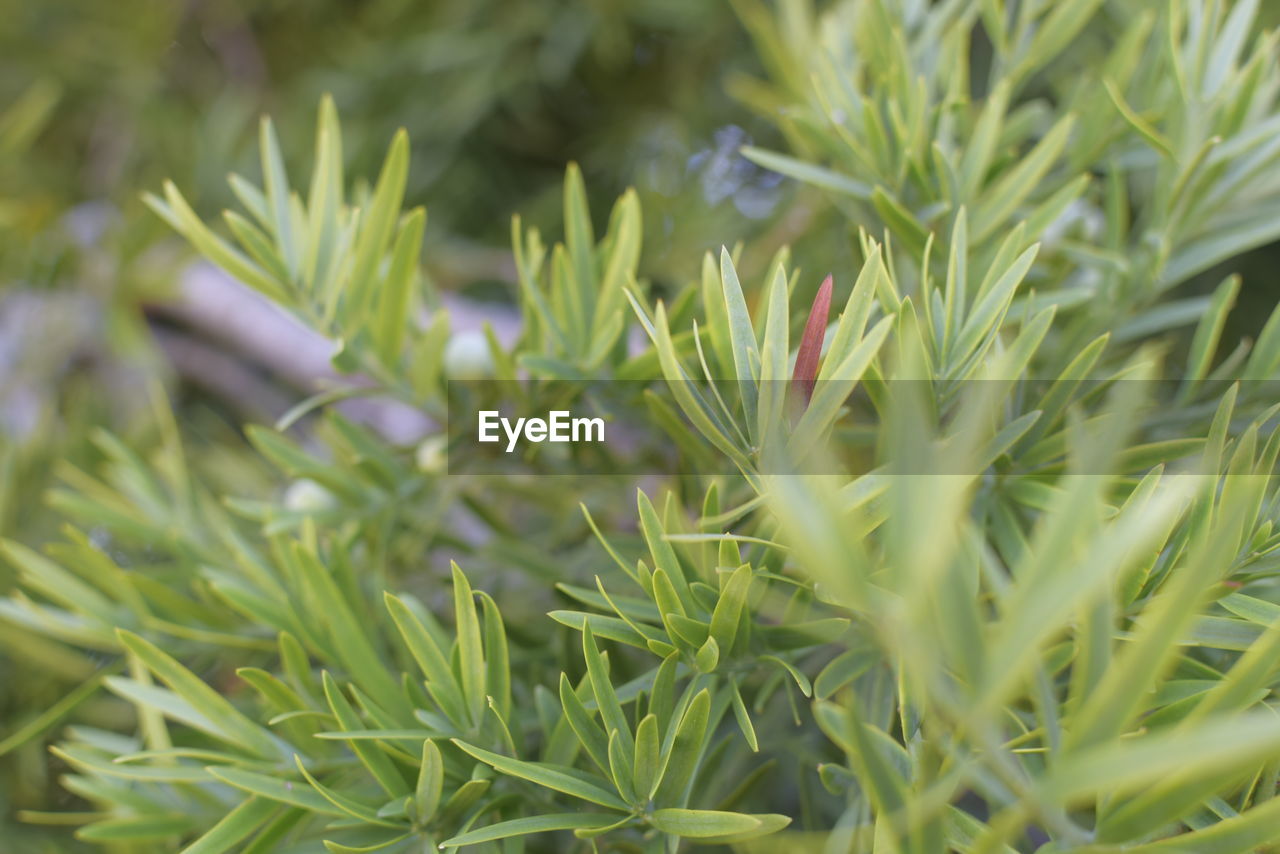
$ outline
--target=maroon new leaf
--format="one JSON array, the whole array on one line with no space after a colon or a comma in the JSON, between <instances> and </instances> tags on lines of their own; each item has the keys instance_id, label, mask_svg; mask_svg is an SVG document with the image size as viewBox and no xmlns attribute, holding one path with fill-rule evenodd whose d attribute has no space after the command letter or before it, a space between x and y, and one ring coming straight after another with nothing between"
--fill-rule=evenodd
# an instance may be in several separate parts
<instances>
[{"instance_id":1,"label":"maroon new leaf","mask_svg":"<svg viewBox=\"0 0 1280 854\"><path fill-rule=\"evenodd\" d=\"M833 288L833 277L829 274L822 283L810 310L798 351L792 381L792 389L800 395L804 406L807 406L812 396L818 373L820 356L827 326Z\"/></svg>"}]
</instances>

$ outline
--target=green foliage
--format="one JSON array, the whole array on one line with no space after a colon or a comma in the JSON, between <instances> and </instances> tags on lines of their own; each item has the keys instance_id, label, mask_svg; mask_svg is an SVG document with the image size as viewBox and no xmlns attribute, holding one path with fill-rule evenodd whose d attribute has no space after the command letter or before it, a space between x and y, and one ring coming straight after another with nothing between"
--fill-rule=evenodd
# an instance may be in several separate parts
<instances>
[{"instance_id":1,"label":"green foliage","mask_svg":"<svg viewBox=\"0 0 1280 854\"><path fill-rule=\"evenodd\" d=\"M111 726L69 725L52 748L87 810L25 817L80 825L79 838L124 852L677 851L722 844L741 851L1008 852L1248 852L1276 845L1280 780L1277 414L1268 382L1280 378L1280 311L1253 343L1223 341L1241 279L1229 277L1207 298L1172 293L1192 277L1276 236L1277 70L1272 36L1255 34L1256 3L847 2L817 17L804 2L736 3L772 79L735 82L737 94L778 121L792 152L749 152L761 164L819 188L856 230L857 270L837 273L837 318L823 289L812 312L790 248L753 271L742 250L723 249L675 289L643 279L641 194L625 191L601 231L576 165L565 174L561 243L512 222L521 335L507 346L490 330L475 365L450 364L451 324L420 274L426 212L402 209L410 174L408 138L397 133L373 184L348 187L336 108L323 100L307 194L291 189L272 122L261 124L262 187L232 176L243 211L207 225L171 183L148 204L200 253L334 342L338 385L247 437L287 490L282 498L214 493L161 405L159 443L140 451L102 430L95 473L69 466L51 502L72 524L43 552L10 540L2 548L19 588L0 603L5 642L82 685L0 742L1 753L35 742L100 693L116 715ZM441 417L447 378L475 372L498 380L531 407L600 380L635 380L691 471L636 491L627 478L456 477L336 411L336 400L378 394ZM649 345L627 346L633 321Z\"/></svg>"}]
</instances>

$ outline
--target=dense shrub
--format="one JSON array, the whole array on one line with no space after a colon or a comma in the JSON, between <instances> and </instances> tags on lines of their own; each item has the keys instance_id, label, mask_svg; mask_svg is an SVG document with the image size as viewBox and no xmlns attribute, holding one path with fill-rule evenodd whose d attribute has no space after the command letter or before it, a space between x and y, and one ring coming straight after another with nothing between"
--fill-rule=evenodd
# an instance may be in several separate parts
<instances>
[{"instance_id":1,"label":"dense shrub","mask_svg":"<svg viewBox=\"0 0 1280 854\"><path fill-rule=\"evenodd\" d=\"M520 327L510 339L458 329L422 269L426 210L403 210L412 171L408 134L395 134L378 171L349 181L337 108L321 101L308 178L287 167L272 121L260 125L261 181L231 178L237 210L207 223L170 182L145 201L203 257L333 344L334 381L269 426L245 426L254 454L209 450L152 386L153 440L140 447L98 430L99 466L65 468L50 503L70 524L43 552L11 539L2 548L19 586L0 606L8 645L77 687L5 737L0 753L49 735L80 809L26 814L32 822L81 824L79 838L127 852L665 851L719 844L759 852L1247 852L1280 846L1280 728L1273 691L1280 680L1275 381L1280 373L1280 311L1249 341L1227 331L1242 279L1228 268L1280 234L1280 75L1273 36L1258 32L1258 2L947 2L851 0L817 14L802 2L733 4L756 44L768 79L731 78L730 91L777 127L787 152L747 147L750 161L807 187L754 243L710 252L675 282L645 275L654 242L642 191L623 192L606 218L570 164L554 241L517 216L510 229ZM458 473L457 399L478 381L526 414L613 389L673 451L667 470L539 477L534 457L495 475ZM354 417L340 404L359 397L432 418L433 428L407 442ZM573 472L586 449L549 462Z\"/></svg>"}]
</instances>

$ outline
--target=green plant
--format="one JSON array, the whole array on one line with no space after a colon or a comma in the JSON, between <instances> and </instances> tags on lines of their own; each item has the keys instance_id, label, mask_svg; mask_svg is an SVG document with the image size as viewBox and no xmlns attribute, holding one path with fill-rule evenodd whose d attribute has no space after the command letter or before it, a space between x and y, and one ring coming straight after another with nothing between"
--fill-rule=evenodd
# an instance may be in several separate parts
<instances>
[{"instance_id":1,"label":"green plant","mask_svg":"<svg viewBox=\"0 0 1280 854\"><path fill-rule=\"evenodd\" d=\"M938 3L854 0L815 18L804 3L784 3L780 19L747 0L737 5L774 78L736 91L782 122L792 153L750 152L761 163L834 193L839 213L857 226L858 273L841 272L814 297L786 248L754 272L740 249L705 256L699 277L665 291L642 279L641 197L628 191L598 232L576 167L565 178L563 242L547 250L537 231L512 227L523 333L508 347L490 332L473 365L449 368L450 318L429 305L418 271L426 212L401 212L409 156L398 135L372 188L348 191L334 106L322 102L309 189L292 192L270 121L261 129L263 187L231 179L245 212L206 226L171 184L149 204L201 253L334 341L339 384L247 438L279 475L283 496L215 496L190 466L180 431L157 395L158 442L142 454L102 432L100 474L68 468L52 503L74 523L46 555L12 541L2 547L22 586L0 608L27 653L88 682L0 744L0 752L34 742L103 686L122 723L114 729L74 725L52 750L73 769L63 784L91 805L81 814L28 814L30 821L83 822L80 837L125 851L672 851L719 843L746 851L1003 852L1250 852L1280 844L1278 501L1272 477L1280 450L1270 383L1280 369L1280 311L1252 344L1222 341L1238 277L1204 297L1170 296L1190 277L1274 236L1274 204L1276 64L1271 36L1251 36L1256 3ZM449 477L422 448L398 446L335 411L341 398L385 394L442 419L449 374L482 372L531 411L602 381L629 380L688 468L632 499L630 478ZM624 333L634 319L652 346L628 349Z\"/></svg>"}]
</instances>

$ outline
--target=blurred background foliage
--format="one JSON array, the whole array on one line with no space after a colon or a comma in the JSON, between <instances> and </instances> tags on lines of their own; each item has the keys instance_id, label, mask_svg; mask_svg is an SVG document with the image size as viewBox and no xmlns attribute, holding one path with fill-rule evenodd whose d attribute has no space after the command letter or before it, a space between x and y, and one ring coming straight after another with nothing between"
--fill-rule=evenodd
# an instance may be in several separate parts
<instances>
[{"instance_id":1,"label":"blurred background foliage","mask_svg":"<svg viewBox=\"0 0 1280 854\"><path fill-rule=\"evenodd\" d=\"M557 207L565 162L581 162L593 200L602 209L632 184L643 194L647 236L645 270L674 275L724 234L748 236L772 225L783 194L779 178L741 159L736 149L771 130L725 94L724 75L757 63L728 5L649 0L628 3L528 2L211 3L4 2L0 6L0 275L5 454L6 483L24 485L0 503L0 527L38 540L40 472L52 457L89 454L76 424L127 425L144 404L139 379L171 371L146 334L147 310L169 298L186 250L140 202L140 193L172 177L203 215L231 205L225 170L256 176L256 120L267 111L275 118L288 162L299 172L308 157L316 102L329 91L344 118L345 157L350 174L373 174L394 129L408 128L413 148L406 203L430 208L426 272L436 285L483 299L509 300L514 273L509 252L510 216L519 211L530 222L545 222Z\"/></svg>"}]
</instances>

